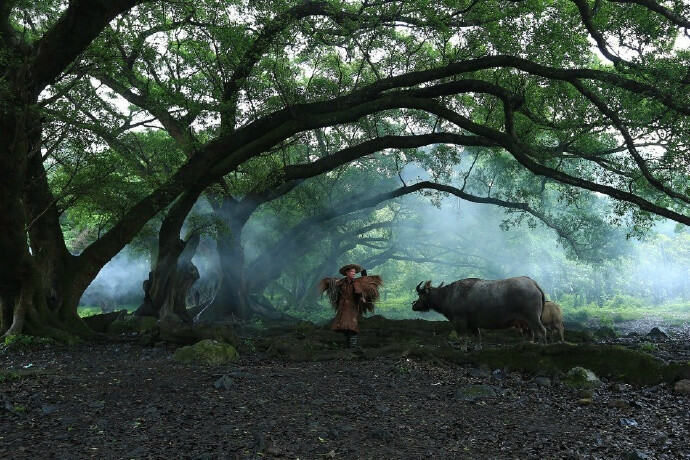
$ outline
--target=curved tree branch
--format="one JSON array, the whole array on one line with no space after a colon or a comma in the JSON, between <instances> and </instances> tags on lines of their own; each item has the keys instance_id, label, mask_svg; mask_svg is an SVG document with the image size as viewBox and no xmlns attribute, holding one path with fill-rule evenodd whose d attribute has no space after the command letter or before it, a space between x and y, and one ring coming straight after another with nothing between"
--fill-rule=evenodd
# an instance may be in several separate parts
<instances>
[{"instance_id":1,"label":"curved tree branch","mask_svg":"<svg viewBox=\"0 0 690 460\"><path fill-rule=\"evenodd\" d=\"M62 73L66 67L78 57L116 16L125 12L146 0L72 0L60 18L43 36L37 43L35 49L35 55L30 72L33 83L33 90L36 96Z\"/></svg>"}]
</instances>

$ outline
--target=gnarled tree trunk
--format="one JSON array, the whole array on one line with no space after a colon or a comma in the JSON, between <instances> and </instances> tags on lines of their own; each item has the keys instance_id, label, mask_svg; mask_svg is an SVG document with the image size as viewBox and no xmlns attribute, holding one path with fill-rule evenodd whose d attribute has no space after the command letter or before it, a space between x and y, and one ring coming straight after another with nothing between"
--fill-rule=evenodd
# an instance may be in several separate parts
<instances>
[{"instance_id":1,"label":"gnarled tree trunk","mask_svg":"<svg viewBox=\"0 0 690 460\"><path fill-rule=\"evenodd\" d=\"M181 228L187 215L199 196L198 190L190 190L181 196L168 212L159 231L159 242L157 259L147 281L143 282L144 298L142 305L134 313L141 316L155 316L162 320L179 321L191 323L192 319L187 310L187 298L193 284L199 277L198 270L191 260L195 253L200 240L199 234L195 234L186 241L180 239Z\"/></svg>"},{"instance_id":2,"label":"gnarled tree trunk","mask_svg":"<svg viewBox=\"0 0 690 460\"><path fill-rule=\"evenodd\" d=\"M85 278L75 272L74 259L65 246L59 223L59 216L49 189L40 151L41 139L41 119L27 99L29 91L16 91L18 99L15 109L0 120L0 210L0 278L0 300L2 311L0 318L0 333L7 335L23 333L52 337L65 340L72 335L86 336L91 332L77 315L78 300L88 284Z\"/></svg>"}]
</instances>

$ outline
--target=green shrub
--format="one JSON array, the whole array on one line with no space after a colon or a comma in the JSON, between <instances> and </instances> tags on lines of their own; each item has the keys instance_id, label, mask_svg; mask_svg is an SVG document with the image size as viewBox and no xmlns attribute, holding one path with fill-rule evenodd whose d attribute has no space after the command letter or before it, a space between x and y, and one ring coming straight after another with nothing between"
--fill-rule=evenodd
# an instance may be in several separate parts
<instances>
[{"instance_id":1,"label":"green shrub","mask_svg":"<svg viewBox=\"0 0 690 460\"><path fill-rule=\"evenodd\" d=\"M47 338L37 337L21 334L13 334L5 338L3 345L6 349L23 349L32 347L42 345L53 343L53 340Z\"/></svg>"},{"instance_id":2,"label":"green shrub","mask_svg":"<svg viewBox=\"0 0 690 460\"><path fill-rule=\"evenodd\" d=\"M658 345L654 343L650 342L643 342L638 345L638 347L641 351L652 352L656 351L658 349Z\"/></svg>"}]
</instances>

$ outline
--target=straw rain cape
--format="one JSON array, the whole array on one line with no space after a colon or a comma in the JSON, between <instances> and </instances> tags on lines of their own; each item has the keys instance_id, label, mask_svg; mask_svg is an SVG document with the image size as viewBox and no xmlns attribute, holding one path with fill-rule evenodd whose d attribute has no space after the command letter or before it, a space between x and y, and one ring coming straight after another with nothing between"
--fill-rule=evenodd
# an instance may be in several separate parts
<instances>
[{"instance_id":1,"label":"straw rain cape","mask_svg":"<svg viewBox=\"0 0 690 460\"><path fill-rule=\"evenodd\" d=\"M379 299L379 287L383 285L383 281L380 275L370 275L357 278L353 280L355 293L358 298L358 309L361 314L374 312L374 305ZM328 292L329 301L334 310L338 309L338 299L341 284L347 279L345 278L340 279L330 277L321 279L318 288L320 293Z\"/></svg>"}]
</instances>

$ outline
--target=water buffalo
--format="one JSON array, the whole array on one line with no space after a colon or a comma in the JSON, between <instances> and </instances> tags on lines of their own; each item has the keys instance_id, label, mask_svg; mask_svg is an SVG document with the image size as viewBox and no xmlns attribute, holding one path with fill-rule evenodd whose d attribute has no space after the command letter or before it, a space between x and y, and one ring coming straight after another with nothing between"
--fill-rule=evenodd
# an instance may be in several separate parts
<instances>
[{"instance_id":1,"label":"water buffalo","mask_svg":"<svg viewBox=\"0 0 690 460\"><path fill-rule=\"evenodd\" d=\"M491 329L504 329L523 323L536 332L539 339L546 342L546 331L540 319L545 301L544 293L535 281L525 276L498 280L483 280L476 278L461 279L445 286L441 285L435 288L431 286L431 281L427 281L423 287L421 282L416 289L419 297L412 305L413 311L425 311L434 310L444 315L452 324L458 334L463 336L464 347L467 348L467 330L476 334L481 345L480 328Z\"/></svg>"}]
</instances>

